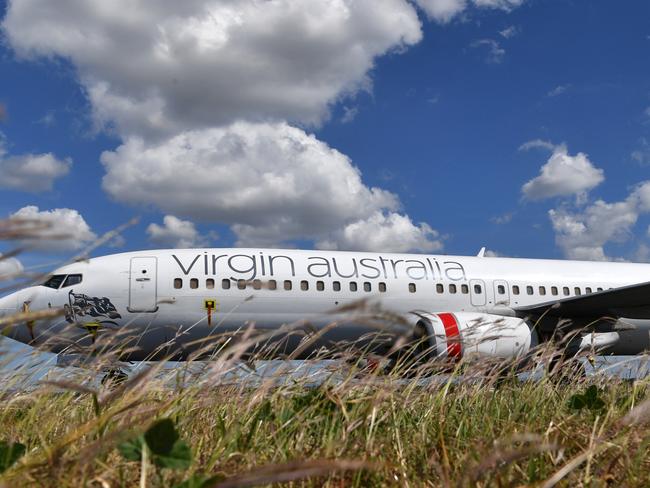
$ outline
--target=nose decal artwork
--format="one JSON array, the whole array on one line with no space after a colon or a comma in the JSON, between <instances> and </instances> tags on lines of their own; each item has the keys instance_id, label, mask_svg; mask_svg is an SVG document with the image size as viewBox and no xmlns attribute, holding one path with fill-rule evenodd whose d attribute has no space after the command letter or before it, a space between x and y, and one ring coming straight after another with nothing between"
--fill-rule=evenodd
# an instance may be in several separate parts
<instances>
[{"instance_id":1,"label":"nose decal artwork","mask_svg":"<svg viewBox=\"0 0 650 488\"><path fill-rule=\"evenodd\" d=\"M109 298L105 297L91 297L87 295L75 293L72 289L68 294L69 302L65 305L66 315L66 320L71 323L76 323L80 322L80 317L89 316L95 318L104 318L109 320L105 320L91 321L95 325L103 325L107 324L116 325L115 319L122 318Z\"/></svg>"}]
</instances>

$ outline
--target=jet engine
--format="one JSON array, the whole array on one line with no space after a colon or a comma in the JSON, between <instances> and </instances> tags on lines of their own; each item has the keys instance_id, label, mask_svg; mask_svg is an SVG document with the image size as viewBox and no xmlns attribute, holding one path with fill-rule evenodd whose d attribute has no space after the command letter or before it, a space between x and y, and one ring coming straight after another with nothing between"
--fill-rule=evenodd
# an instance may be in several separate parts
<instances>
[{"instance_id":1,"label":"jet engine","mask_svg":"<svg viewBox=\"0 0 650 488\"><path fill-rule=\"evenodd\" d=\"M447 358L457 360L469 356L483 356L499 358L518 358L522 357L538 344L537 334L526 321L520 318L482 313L462 312L458 313L416 313L415 336L425 337L430 352L429 356L440 358Z\"/></svg>"}]
</instances>

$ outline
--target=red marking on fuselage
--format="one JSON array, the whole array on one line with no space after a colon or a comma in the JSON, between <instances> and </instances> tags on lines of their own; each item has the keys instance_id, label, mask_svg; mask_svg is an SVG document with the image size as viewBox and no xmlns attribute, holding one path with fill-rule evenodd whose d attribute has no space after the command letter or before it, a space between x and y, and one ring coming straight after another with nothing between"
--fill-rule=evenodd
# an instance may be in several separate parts
<instances>
[{"instance_id":1,"label":"red marking on fuselage","mask_svg":"<svg viewBox=\"0 0 650 488\"><path fill-rule=\"evenodd\" d=\"M456 317L450 313L442 313L437 315L441 320L445 330L447 345L447 356L457 359L460 359L462 355L459 330Z\"/></svg>"}]
</instances>

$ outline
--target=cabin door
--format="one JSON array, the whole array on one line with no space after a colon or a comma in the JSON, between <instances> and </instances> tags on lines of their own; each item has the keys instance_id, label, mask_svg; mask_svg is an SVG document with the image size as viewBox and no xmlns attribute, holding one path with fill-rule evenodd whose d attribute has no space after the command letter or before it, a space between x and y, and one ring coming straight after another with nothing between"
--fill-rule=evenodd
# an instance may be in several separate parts
<instances>
[{"instance_id":1,"label":"cabin door","mask_svg":"<svg viewBox=\"0 0 650 488\"><path fill-rule=\"evenodd\" d=\"M136 257L131 259L130 266L130 277L129 312L154 312L158 310L157 301L157 257Z\"/></svg>"}]
</instances>

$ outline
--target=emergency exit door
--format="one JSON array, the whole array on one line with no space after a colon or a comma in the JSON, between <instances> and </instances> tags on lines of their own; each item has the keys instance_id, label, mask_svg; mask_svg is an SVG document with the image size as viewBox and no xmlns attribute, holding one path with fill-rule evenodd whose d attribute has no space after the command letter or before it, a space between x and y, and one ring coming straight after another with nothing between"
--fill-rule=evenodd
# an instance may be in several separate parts
<instances>
[{"instance_id":1,"label":"emergency exit door","mask_svg":"<svg viewBox=\"0 0 650 488\"><path fill-rule=\"evenodd\" d=\"M136 257L131 259L130 266L130 277L129 312L154 312L158 310L157 301L157 257Z\"/></svg>"}]
</instances>

